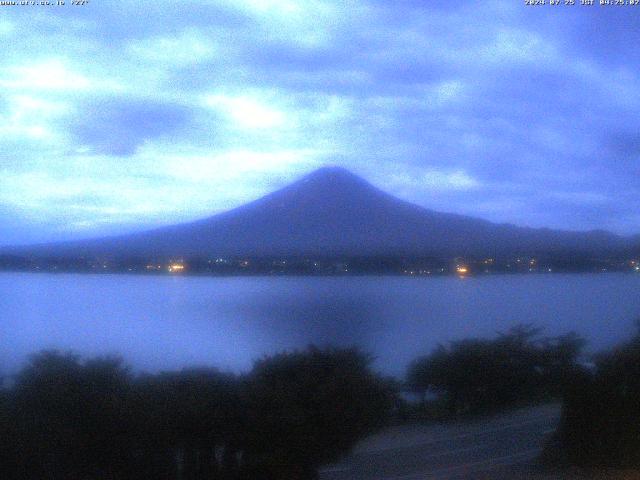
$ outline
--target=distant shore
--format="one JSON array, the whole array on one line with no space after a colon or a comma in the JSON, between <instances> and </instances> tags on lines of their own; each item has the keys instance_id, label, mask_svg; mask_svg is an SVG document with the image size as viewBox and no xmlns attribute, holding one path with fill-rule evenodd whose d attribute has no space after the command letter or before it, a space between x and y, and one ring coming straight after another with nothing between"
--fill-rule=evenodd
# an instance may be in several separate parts
<instances>
[{"instance_id":1,"label":"distant shore","mask_svg":"<svg viewBox=\"0 0 640 480\"><path fill-rule=\"evenodd\" d=\"M446 276L468 277L497 274L601 273L617 272L622 273L640 273L640 258L630 257L594 257L575 254L561 255L522 255L503 257L458 257L449 258L425 256L262 256L245 257L237 256L208 258L180 256L172 257L129 258L99 257L60 257L0 255L0 271L44 272L53 273L107 273L157 275L240 276L397 276L419 277Z\"/></svg>"}]
</instances>

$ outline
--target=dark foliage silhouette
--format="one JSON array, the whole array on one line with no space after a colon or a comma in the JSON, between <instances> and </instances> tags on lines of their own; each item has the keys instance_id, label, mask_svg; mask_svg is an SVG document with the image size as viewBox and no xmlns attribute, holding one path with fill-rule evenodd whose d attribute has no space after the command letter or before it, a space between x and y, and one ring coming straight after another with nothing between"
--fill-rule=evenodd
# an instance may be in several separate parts
<instances>
[{"instance_id":1,"label":"dark foliage silhouette","mask_svg":"<svg viewBox=\"0 0 640 480\"><path fill-rule=\"evenodd\" d=\"M370 358L356 350L321 350L311 347L307 351L282 354L256 362L248 381L247 397L249 426L247 440L247 458L253 468L265 473L267 478L295 480L316 478L318 466L334 460L353 446L357 440L384 424L394 403L394 397L389 383L373 375L369 369Z\"/></svg>"},{"instance_id":2,"label":"dark foliage silhouette","mask_svg":"<svg viewBox=\"0 0 640 480\"><path fill-rule=\"evenodd\" d=\"M235 376L222 373L214 369L201 368L141 377L136 383L132 409L138 413L137 430L143 434L138 446L142 463L136 470L140 473L144 472L147 478L182 478L186 479L215 478L233 478L237 470L235 455L238 444L239 431L242 424L239 385ZM227 461L231 454L233 462Z\"/></svg>"},{"instance_id":3,"label":"dark foliage silhouette","mask_svg":"<svg viewBox=\"0 0 640 480\"><path fill-rule=\"evenodd\" d=\"M573 379L564 398L562 419L557 436L565 462L586 466L640 467L640 331L631 341L596 357L596 368L594 372L584 374Z\"/></svg>"},{"instance_id":4,"label":"dark foliage silhouette","mask_svg":"<svg viewBox=\"0 0 640 480\"><path fill-rule=\"evenodd\" d=\"M445 399L449 415L476 413L498 409L506 406L561 394L564 382L580 368L576 362L585 342L574 333L549 339L540 337L541 330L530 325L519 325L493 339L468 339L451 343L448 347L440 345L429 355L415 360L409 367L407 373L407 383L410 388L424 397L430 391Z\"/></svg>"},{"instance_id":5,"label":"dark foliage silhouette","mask_svg":"<svg viewBox=\"0 0 640 480\"><path fill-rule=\"evenodd\" d=\"M0 390L0 478L10 480L50 479L133 480L276 479L291 480L316 478L318 466L343 454L360 438L384 423L393 404L393 394L388 383L369 371L369 357L355 350L321 350L311 347L304 352L285 353L258 361L248 375L240 377L205 368L134 377L118 358L98 358L82 361L77 355L48 351L34 355L18 375L13 386Z\"/></svg>"},{"instance_id":6,"label":"dark foliage silhouette","mask_svg":"<svg viewBox=\"0 0 640 480\"><path fill-rule=\"evenodd\" d=\"M10 443L8 447L11 461L7 462L7 469L19 478L65 479L70 478L112 478L121 471L129 453L127 447L132 432L129 426L128 400L130 385L130 374L118 358L95 359L82 364L77 356L52 352L43 352L32 357L29 363L18 376L7 408L10 421L7 426Z\"/></svg>"}]
</instances>

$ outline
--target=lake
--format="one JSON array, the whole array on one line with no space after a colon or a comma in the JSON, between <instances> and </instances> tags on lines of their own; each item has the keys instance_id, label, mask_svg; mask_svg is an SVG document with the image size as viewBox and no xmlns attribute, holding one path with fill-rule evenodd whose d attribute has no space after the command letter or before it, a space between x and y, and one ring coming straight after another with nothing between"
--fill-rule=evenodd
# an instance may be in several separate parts
<instances>
[{"instance_id":1,"label":"lake","mask_svg":"<svg viewBox=\"0 0 640 480\"><path fill-rule=\"evenodd\" d=\"M314 343L318 345L357 345L377 357L373 366L387 374L401 375L412 358L429 352L436 344L471 336L492 336L518 323L531 322L543 327L549 336L574 330L588 339L588 348L593 352L626 339L635 332L634 320L640 318L640 274L502 275L468 278L445 277L425 278L389 277L213 277L6 273L0 273L0 374L17 369L29 354L48 347L88 354L121 354L133 368L150 371L207 365L235 371L246 371L259 356Z\"/></svg>"}]
</instances>

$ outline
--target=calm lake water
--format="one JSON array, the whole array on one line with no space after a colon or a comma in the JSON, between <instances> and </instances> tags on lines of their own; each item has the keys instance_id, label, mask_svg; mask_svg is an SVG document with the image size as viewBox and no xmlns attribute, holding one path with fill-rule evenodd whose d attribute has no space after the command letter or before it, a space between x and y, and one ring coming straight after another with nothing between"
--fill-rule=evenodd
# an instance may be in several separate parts
<instances>
[{"instance_id":1,"label":"calm lake water","mask_svg":"<svg viewBox=\"0 0 640 480\"><path fill-rule=\"evenodd\" d=\"M640 275L611 274L591 275L521 275L468 278L337 277L323 278L288 277L248 278L180 277L161 276L0 273L0 374L16 369L29 354L44 348L70 349L82 354L121 354L134 368L153 371L197 365L211 365L236 371L249 370L253 359L268 354L313 343L320 345L358 345L376 356L375 367L386 373L401 375L412 358L429 352L437 343L473 336L491 336L523 321L545 327L549 336L574 330L587 338L591 350L603 349L629 337L634 331L634 320L640 317Z\"/></svg>"}]
</instances>

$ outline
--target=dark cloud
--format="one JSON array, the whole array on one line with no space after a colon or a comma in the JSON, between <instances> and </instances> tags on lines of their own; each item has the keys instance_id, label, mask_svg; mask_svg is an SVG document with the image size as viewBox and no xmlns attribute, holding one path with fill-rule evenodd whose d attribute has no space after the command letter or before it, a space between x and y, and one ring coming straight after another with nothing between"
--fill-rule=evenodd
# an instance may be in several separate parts
<instances>
[{"instance_id":1,"label":"dark cloud","mask_svg":"<svg viewBox=\"0 0 640 480\"><path fill-rule=\"evenodd\" d=\"M81 106L72 126L72 131L81 145L88 146L96 153L118 156L129 155L133 154L138 146L145 141L177 134L187 125L191 116L190 110L178 105L144 101L123 100L116 98L104 98L99 100L93 100Z\"/></svg>"},{"instance_id":2,"label":"dark cloud","mask_svg":"<svg viewBox=\"0 0 640 480\"><path fill-rule=\"evenodd\" d=\"M580 43L573 46L586 57L610 67L619 66L628 66L640 62L640 53L637 48L630 48L634 41L640 33L640 26L638 22L638 16L637 7L609 8L596 6L592 8L581 9L574 21L566 24L568 36L575 40L579 39Z\"/></svg>"},{"instance_id":3,"label":"dark cloud","mask_svg":"<svg viewBox=\"0 0 640 480\"><path fill-rule=\"evenodd\" d=\"M612 134L607 143L608 143L612 151L619 159L624 161L629 166L640 167L640 133L636 131L619 131Z\"/></svg>"}]
</instances>

